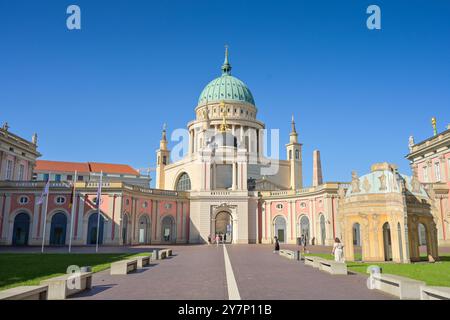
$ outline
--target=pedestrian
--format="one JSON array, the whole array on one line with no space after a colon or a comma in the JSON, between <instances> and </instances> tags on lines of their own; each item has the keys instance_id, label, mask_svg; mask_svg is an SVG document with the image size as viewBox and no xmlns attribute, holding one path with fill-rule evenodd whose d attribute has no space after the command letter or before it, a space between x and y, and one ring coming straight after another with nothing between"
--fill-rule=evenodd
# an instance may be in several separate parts
<instances>
[{"instance_id":1,"label":"pedestrian","mask_svg":"<svg viewBox=\"0 0 450 320\"><path fill-rule=\"evenodd\" d=\"M218 234L216 234L215 238L216 246L220 245L219 244L220 239Z\"/></svg>"},{"instance_id":2,"label":"pedestrian","mask_svg":"<svg viewBox=\"0 0 450 320\"><path fill-rule=\"evenodd\" d=\"M226 244L226 234L224 234L224 241Z\"/></svg>"},{"instance_id":3,"label":"pedestrian","mask_svg":"<svg viewBox=\"0 0 450 320\"><path fill-rule=\"evenodd\" d=\"M275 245L275 247L273 253L279 253L280 247L279 241L277 237L274 237Z\"/></svg>"},{"instance_id":4,"label":"pedestrian","mask_svg":"<svg viewBox=\"0 0 450 320\"><path fill-rule=\"evenodd\" d=\"M344 262L343 247L344 249L344 247L339 238L336 237L335 240L332 251L332 253L334 256L336 262Z\"/></svg>"},{"instance_id":5,"label":"pedestrian","mask_svg":"<svg viewBox=\"0 0 450 320\"><path fill-rule=\"evenodd\" d=\"M211 243L211 235L208 235L208 245L212 244Z\"/></svg>"}]
</instances>

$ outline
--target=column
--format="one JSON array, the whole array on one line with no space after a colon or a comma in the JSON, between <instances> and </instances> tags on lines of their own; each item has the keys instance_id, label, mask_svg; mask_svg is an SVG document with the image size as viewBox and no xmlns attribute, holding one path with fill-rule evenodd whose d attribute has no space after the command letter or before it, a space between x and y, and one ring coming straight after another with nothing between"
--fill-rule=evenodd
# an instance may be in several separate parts
<instances>
[{"instance_id":1,"label":"column","mask_svg":"<svg viewBox=\"0 0 450 320\"><path fill-rule=\"evenodd\" d=\"M235 162L233 163L232 164L232 190L236 190L237 188L237 167L236 169L237 163Z\"/></svg>"}]
</instances>

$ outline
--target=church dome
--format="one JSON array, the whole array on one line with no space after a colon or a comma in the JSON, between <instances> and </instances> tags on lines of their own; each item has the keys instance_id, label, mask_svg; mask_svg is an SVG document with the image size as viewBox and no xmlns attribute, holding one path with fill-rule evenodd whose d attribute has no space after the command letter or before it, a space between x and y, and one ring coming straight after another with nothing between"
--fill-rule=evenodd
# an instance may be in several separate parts
<instances>
[{"instance_id":1,"label":"church dome","mask_svg":"<svg viewBox=\"0 0 450 320\"><path fill-rule=\"evenodd\" d=\"M200 95L198 102L198 104L203 104L212 102L227 101L243 102L255 105L253 96L251 92L244 82L231 75L231 66L228 61L228 48L226 48L225 55L225 60L222 69L222 75L208 83Z\"/></svg>"}]
</instances>

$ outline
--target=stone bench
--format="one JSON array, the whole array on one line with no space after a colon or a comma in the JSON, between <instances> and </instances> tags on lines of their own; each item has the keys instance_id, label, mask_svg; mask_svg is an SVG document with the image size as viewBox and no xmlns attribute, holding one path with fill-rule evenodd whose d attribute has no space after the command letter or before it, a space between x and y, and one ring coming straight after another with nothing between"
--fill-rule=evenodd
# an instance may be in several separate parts
<instances>
[{"instance_id":1,"label":"stone bench","mask_svg":"<svg viewBox=\"0 0 450 320\"><path fill-rule=\"evenodd\" d=\"M134 258L132 259L128 259L119 261L112 263L111 264L110 274L113 275L125 275L133 271L137 271L137 260L138 259Z\"/></svg>"},{"instance_id":2,"label":"stone bench","mask_svg":"<svg viewBox=\"0 0 450 320\"><path fill-rule=\"evenodd\" d=\"M304 256L304 261L305 265L311 266L315 268L320 268L320 261L325 259L315 256Z\"/></svg>"},{"instance_id":3,"label":"stone bench","mask_svg":"<svg viewBox=\"0 0 450 320\"><path fill-rule=\"evenodd\" d=\"M335 275L347 275L347 266L345 263L333 261L334 260L327 260L323 259L318 261L319 265L319 270Z\"/></svg>"},{"instance_id":4,"label":"stone bench","mask_svg":"<svg viewBox=\"0 0 450 320\"><path fill-rule=\"evenodd\" d=\"M11 288L6 290L0 291L0 300L47 300L48 294L48 285L38 285L36 286L22 286Z\"/></svg>"},{"instance_id":5,"label":"stone bench","mask_svg":"<svg viewBox=\"0 0 450 320\"><path fill-rule=\"evenodd\" d=\"M425 286L425 282L412 279L396 275L388 274L380 274L376 273L371 275L375 290L376 289L391 294L400 298L401 299L413 299L417 300L421 298L420 295L421 287Z\"/></svg>"},{"instance_id":6,"label":"stone bench","mask_svg":"<svg viewBox=\"0 0 450 320\"><path fill-rule=\"evenodd\" d=\"M172 256L173 254L172 253L172 249L166 249L167 255L168 256Z\"/></svg>"},{"instance_id":7,"label":"stone bench","mask_svg":"<svg viewBox=\"0 0 450 320\"><path fill-rule=\"evenodd\" d=\"M421 301L422 300L450 300L450 287L430 286L422 286L420 290Z\"/></svg>"},{"instance_id":8,"label":"stone bench","mask_svg":"<svg viewBox=\"0 0 450 320\"><path fill-rule=\"evenodd\" d=\"M161 260L167 258L167 251L165 250L159 250L157 256L158 258L156 259Z\"/></svg>"},{"instance_id":9,"label":"stone bench","mask_svg":"<svg viewBox=\"0 0 450 320\"><path fill-rule=\"evenodd\" d=\"M92 283L92 276L93 272L82 272L77 276L80 279L75 279L75 274L67 274L60 276L40 281L40 285L48 285L48 300L61 300L65 299L69 296L85 290L91 289Z\"/></svg>"},{"instance_id":10,"label":"stone bench","mask_svg":"<svg viewBox=\"0 0 450 320\"><path fill-rule=\"evenodd\" d=\"M152 260L152 255L148 255L144 256L138 256L136 257L137 263L137 269L142 269L144 267L149 265Z\"/></svg>"},{"instance_id":11,"label":"stone bench","mask_svg":"<svg viewBox=\"0 0 450 320\"><path fill-rule=\"evenodd\" d=\"M284 250L284 249L279 251L279 255L288 259L293 260L297 260L297 256L296 252L289 250Z\"/></svg>"}]
</instances>

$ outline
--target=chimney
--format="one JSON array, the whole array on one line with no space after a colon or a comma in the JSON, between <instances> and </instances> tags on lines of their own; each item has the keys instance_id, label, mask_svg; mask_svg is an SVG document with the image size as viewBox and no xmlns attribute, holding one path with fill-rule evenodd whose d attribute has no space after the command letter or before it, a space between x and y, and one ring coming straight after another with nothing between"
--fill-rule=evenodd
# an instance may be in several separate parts
<instances>
[{"instance_id":1,"label":"chimney","mask_svg":"<svg viewBox=\"0 0 450 320\"><path fill-rule=\"evenodd\" d=\"M314 150L313 153L313 176L312 183L313 187L319 186L319 185L323 184L322 172L320 156L320 151L318 150Z\"/></svg>"}]
</instances>

